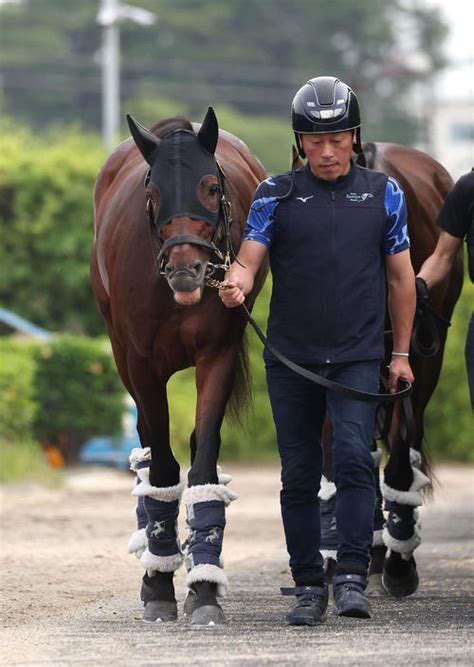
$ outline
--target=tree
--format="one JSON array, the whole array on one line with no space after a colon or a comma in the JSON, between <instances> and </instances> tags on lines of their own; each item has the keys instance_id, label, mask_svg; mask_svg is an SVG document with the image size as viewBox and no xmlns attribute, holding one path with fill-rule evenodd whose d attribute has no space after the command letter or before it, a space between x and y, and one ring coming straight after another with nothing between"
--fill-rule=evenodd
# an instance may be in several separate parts
<instances>
[{"instance_id":1,"label":"tree","mask_svg":"<svg viewBox=\"0 0 474 667\"><path fill-rule=\"evenodd\" d=\"M364 112L366 136L377 140L413 141L415 125L407 105L407 95L414 83L425 80L443 65L442 44L446 30L437 11L420 5L416 0L386 2L382 0L333 0L329 3L321 0L214 0L126 0L157 13L159 20L152 29L128 23L122 24L122 89L124 102L138 96L144 87L155 97L163 97L189 105L193 114L200 118L208 104L226 104L246 113L288 118L288 107L294 93L308 78L323 73L338 75L352 85L360 95ZM100 72L97 56L100 45L100 30L95 21L99 0L83 0L79 3L60 0L24 1L23 5L7 5L1 9L2 33L0 64L8 111L37 125L78 118L97 130L100 122Z\"/></svg>"}]
</instances>

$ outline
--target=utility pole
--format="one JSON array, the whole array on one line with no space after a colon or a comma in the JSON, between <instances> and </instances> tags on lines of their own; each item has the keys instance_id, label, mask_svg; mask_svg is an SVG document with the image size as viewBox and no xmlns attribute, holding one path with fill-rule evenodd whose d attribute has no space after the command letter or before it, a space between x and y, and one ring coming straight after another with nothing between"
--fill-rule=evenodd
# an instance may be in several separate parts
<instances>
[{"instance_id":1,"label":"utility pole","mask_svg":"<svg viewBox=\"0 0 474 667\"><path fill-rule=\"evenodd\" d=\"M120 22L127 19L131 20L140 25L147 26L154 25L157 15L144 9L122 4L117 0L102 0L96 21L102 28L102 44L101 55L102 77L102 136L104 145L110 150L114 147L117 140L120 122Z\"/></svg>"}]
</instances>

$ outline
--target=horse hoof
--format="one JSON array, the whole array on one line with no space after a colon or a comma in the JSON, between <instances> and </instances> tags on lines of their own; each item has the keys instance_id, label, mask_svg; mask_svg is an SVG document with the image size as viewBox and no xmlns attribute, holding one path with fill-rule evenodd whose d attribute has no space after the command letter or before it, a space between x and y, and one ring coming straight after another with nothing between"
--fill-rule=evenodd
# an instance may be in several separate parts
<instances>
[{"instance_id":1,"label":"horse hoof","mask_svg":"<svg viewBox=\"0 0 474 667\"><path fill-rule=\"evenodd\" d=\"M191 616L194 610L196 602L197 597L193 590L189 590L183 605L183 615L187 617Z\"/></svg>"},{"instance_id":2,"label":"horse hoof","mask_svg":"<svg viewBox=\"0 0 474 667\"><path fill-rule=\"evenodd\" d=\"M224 624L226 621L223 611L219 606L211 605L204 605L194 609L191 615L191 625L200 626L215 626Z\"/></svg>"},{"instance_id":3,"label":"horse hoof","mask_svg":"<svg viewBox=\"0 0 474 667\"><path fill-rule=\"evenodd\" d=\"M147 623L155 623L173 621L177 619L177 606L176 602L157 600L153 600L146 603L143 617L143 621Z\"/></svg>"},{"instance_id":4,"label":"horse hoof","mask_svg":"<svg viewBox=\"0 0 474 667\"><path fill-rule=\"evenodd\" d=\"M398 598L405 597L413 594L417 590L419 583L419 578L414 560L409 570L407 573L399 577L395 577L387 572L385 568L382 577L382 582L385 588L391 596Z\"/></svg>"},{"instance_id":5,"label":"horse hoof","mask_svg":"<svg viewBox=\"0 0 474 667\"><path fill-rule=\"evenodd\" d=\"M382 578L382 574L376 573L378 574L370 574L368 578L368 584L366 590L366 595L369 597L387 597L388 593L383 584Z\"/></svg>"}]
</instances>

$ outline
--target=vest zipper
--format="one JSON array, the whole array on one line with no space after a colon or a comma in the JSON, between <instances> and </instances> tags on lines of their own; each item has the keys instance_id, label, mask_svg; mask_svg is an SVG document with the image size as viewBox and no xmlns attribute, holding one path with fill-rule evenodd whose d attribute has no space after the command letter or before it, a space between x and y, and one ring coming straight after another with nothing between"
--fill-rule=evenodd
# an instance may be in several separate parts
<instances>
[{"instance_id":1,"label":"vest zipper","mask_svg":"<svg viewBox=\"0 0 474 667\"><path fill-rule=\"evenodd\" d=\"M332 215L331 217L332 219L330 235L331 233L331 253L334 257L335 251L335 228L336 214L335 216L336 210L335 204L336 198L336 192L331 189L330 196L332 203ZM328 355L326 359L326 364L330 364L331 360ZM327 340L327 346L326 348L329 352L329 337Z\"/></svg>"}]
</instances>

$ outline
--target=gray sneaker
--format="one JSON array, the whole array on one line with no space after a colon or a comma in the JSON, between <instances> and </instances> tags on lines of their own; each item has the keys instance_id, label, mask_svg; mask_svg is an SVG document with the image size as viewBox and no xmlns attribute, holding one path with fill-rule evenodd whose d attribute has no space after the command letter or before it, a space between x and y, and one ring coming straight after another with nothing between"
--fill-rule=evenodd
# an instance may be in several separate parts
<instances>
[{"instance_id":1,"label":"gray sneaker","mask_svg":"<svg viewBox=\"0 0 474 667\"><path fill-rule=\"evenodd\" d=\"M354 574L342 574L334 576L333 583L333 591L334 605L337 615L342 616L360 618L371 618L371 607L364 593L367 583L367 577Z\"/></svg>"},{"instance_id":2,"label":"gray sneaker","mask_svg":"<svg viewBox=\"0 0 474 667\"><path fill-rule=\"evenodd\" d=\"M288 625L307 625L312 626L326 621L326 611L328 604L328 588L326 584L322 586L297 586L293 588L281 588L281 593L286 596L293 595L297 597L292 605L287 616Z\"/></svg>"}]
</instances>

